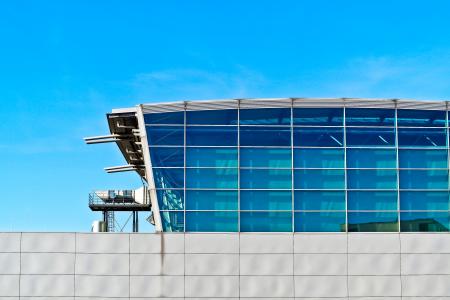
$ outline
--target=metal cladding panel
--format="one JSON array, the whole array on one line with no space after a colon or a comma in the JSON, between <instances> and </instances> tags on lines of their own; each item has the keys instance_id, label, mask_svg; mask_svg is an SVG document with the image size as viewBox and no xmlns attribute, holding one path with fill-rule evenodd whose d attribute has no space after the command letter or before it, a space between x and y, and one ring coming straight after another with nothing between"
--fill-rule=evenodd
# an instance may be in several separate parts
<instances>
[{"instance_id":1,"label":"metal cladding panel","mask_svg":"<svg viewBox=\"0 0 450 300\"><path fill-rule=\"evenodd\" d=\"M212 110L236 109L239 107L239 101L237 100L217 100L213 101L190 101L186 102L186 110L189 111Z\"/></svg>"},{"instance_id":2,"label":"metal cladding panel","mask_svg":"<svg viewBox=\"0 0 450 300\"><path fill-rule=\"evenodd\" d=\"M78 254L76 258L78 263L76 265L76 274L91 275L129 275L129 254Z\"/></svg>"},{"instance_id":3,"label":"metal cladding panel","mask_svg":"<svg viewBox=\"0 0 450 300\"><path fill-rule=\"evenodd\" d=\"M450 288L449 290L450 275L430 275L408 276L406 275L402 277L403 296L424 297L450 297Z\"/></svg>"},{"instance_id":4,"label":"metal cladding panel","mask_svg":"<svg viewBox=\"0 0 450 300\"><path fill-rule=\"evenodd\" d=\"M129 234L116 234L102 233L94 235L90 234L77 234L76 251L80 253L129 253Z\"/></svg>"},{"instance_id":5,"label":"metal cladding panel","mask_svg":"<svg viewBox=\"0 0 450 300\"><path fill-rule=\"evenodd\" d=\"M325 298L344 297L348 295L347 288L347 276L295 276L295 297L316 297Z\"/></svg>"},{"instance_id":6,"label":"metal cladding panel","mask_svg":"<svg viewBox=\"0 0 450 300\"><path fill-rule=\"evenodd\" d=\"M240 276L240 296L243 297L294 297L294 282L292 276Z\"/></svg>"},{"instance_id":7,"label":"metal cladding panel","mask_svg":"<svg viewBox=\"0 0 450 300\"><path fill-rule=\"evenodd\" d=\"M24 252L74 252L75 248L75 233L23 233L21 240L21 251Z\"/></svg>"},{"instance_id":8,"label":"metal cladding panel","mask_svg":"<svg viewBox=\"0 0 450 300\"><path fill-rule=\"evenodd\" d=\"M20 253L0 253L0 261L1 273L4 274L12 275L16 274L20 274Z\"/></svg>"},{"instance_id":9,"label":"metal cladding panel","mask_svg":"<svg viewBox=\"0 0 450 300\"><path fill-rule=\"evenodd\" d=\"M408 275L443 275L450 274L450 254L427 254L423 253L421 254L402 254L401 259L402 273Z\"/></svg>"},{"instance_id":10,"label":"metal cladding panel","mask_svg":"<svg viewBox=\"0 0 450 300\"><path fill-rule=\"evenodd\" d=\"M6 297L19 296L20 292L19 293L19 289L20 283L19 285L20 279L19 275L0 275L0 297Z\"/></svg>"},{"instance_id":11,"label":"metal cladding panel","mask_svg":"<svg viewBox=\"0 0 450 300\"><path fill-rule=\"evenodd\" d=\"M188 297L239 297L239 276L185 276L185 296Z\"/></svg>"},{"instance_id":12,"label":"metal cladding panel","mask_svg":"<svg viewBox=\"0 0 450 300\"><path fill-rule=\"evenodd\" d=\"M96 297L125 297L129 296L129 280L128 276L102 276L80 275L75 275L75 296Z\"/></svg>"},{"instance_id":13,"label":"metal cladding panel","mask_svg":"<svg viewBox=\"0 0 450 300\"><path fill-rule=\"evenodd\" d=\"M400 275L400 254L348 254L348 274L351 275Z\"/></svg>"},{"instance_id":14,"label":"metal cladding panel","mask_svg":"<svg viewBox=\"0 0 450 300\"><path fill-rule=\"evenodd\" d=\"M239 263L239 254L186 254L185 264L186 268L185 275L227 275L229 276L234 275L239 275L241 269ZM242 269L241 272L242 275Z\"/></svg>"},{"instance_id":15,"label":"metal cladding panel","mask_svg":"<svg viewBox=\"0 0 450 300\"><path fill-rule=\"evenodd\" d=\"M185 275L185 254L163 254L165 255L157 254L130 254L130 275Z\"/></svg>"},{"instance_id":16,"label":"metal cladding panel","mask_svg":"<svg viewBox=\"0 0 450 300\"><path fill-rule=\"evenodd\" d=\"M293 275L293 254L240 254L240 274L243 275Z\"/></svg>"},{"instance_id":17,"label":"metal cladding panel","mask_svg":"<svg viewBox=\"0 0 450 300\"><path fill-rule=\"evenodd\" d=\"M130 276L130 297L134 298L141 297L161 298L174 297L184 297L184 281L185 281L183 276Z\"/></svg>"},{"instance_id":18,"label":"metal cladding panel","mask_svg":"<svg viewBox=\"0 0 450 300\"><path fill-rule=\"evenodd\" d=\"M20 266L22 274L36 275L43 274L73 274L75 265L75 253L22 253L21 257Z\"/></svg>"},{"instance_id":19,"label":"metal cladding panel","mask_svg":"<svg viewBox=\"0 0 450 300\"><path fill-rule=\"evenodd\" d=\"M398 296L402 296L401 285L401 281L400 276L349 276L348 279L349 295L352 297L371 297L376 296L381 297Z\"/></svg>"},{"instance_id":20,"label":"metal cladding panel","mask_svg":"<svg viewBox=\"0 0 450 300\"><path fill-rule=\"evenodd\" d=\"M20 296L33 296L37 297L52 296L57 297L70 296L74 296L74 284L73 275L21 275L20 280Z\"/></svg>"},{"instance_id":21,"label":"metal cladding panel","mask_svg":"<svg viewBox=\"0 0 450 300\"><path fill-rule=\"evenodd\" d=\"M184 253L185 243L185 235L181 233L165 234L130 234L130 253L163 253L167 254L176 253Z\"/></svg>"},{"instance_id":22,"label":"metal cladding panel","mask_svg":"<svg viewBox=\"0 0 450 300\"><path fill-rule=\"evenodd\" d=\"M347 259L347 254L341 254L325 253L319 254L294 254L294 275L314 276L327 275L347 275L347 270L348 266Z\"/></svg>"},{"instance_id":23,"label":"metal cladding panel","mask_svg":"<svg viewBox=\"0 0 450 300\"><path fill-rule=\"evenodd\" d=\"M9 233L0 233L0 252L20 252L20 250L21 244L20 246L21 238L21 233L11 233L7 232Z\"/></svg>"},{"instance_id":24,"label":"metal cladding panel","mask_svg":"<svg viewBox=\"0 0 450 300\"><path fill-rule=\"evenodd\" d=\"M239 253L239 235L226 233L222 234L206 233L199 233L201 234L194 233L190 234L185 234L185 239L186 253Z\"/></svg>"},{"instance_id":25,"label":"metal cladding panel","mask_svg":"<svg viewBox=\"0 0 450 300\"><path fill-rule=\"evenodd\" d=\"M348 236L348 252L351 253L400 253L400 235L397 233L381 233L363 234L355 233Z\"/></svg>"}]
</instances>

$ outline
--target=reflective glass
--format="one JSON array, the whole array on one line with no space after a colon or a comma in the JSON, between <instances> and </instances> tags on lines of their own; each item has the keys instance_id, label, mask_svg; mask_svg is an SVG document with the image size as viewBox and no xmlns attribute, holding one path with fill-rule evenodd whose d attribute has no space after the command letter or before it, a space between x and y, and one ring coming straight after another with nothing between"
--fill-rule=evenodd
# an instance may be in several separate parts
<instances>
[{"instance_id":1,"label":"reflective glass","mask_svg":"<svg viewBox=\"0 0 450 300\"><path fill-rule=\"evenodd\" d=\"M341 189L345 188L345 176L344 170L328 170L326 169L322 170L318 170L311 169L307 170L294 170L294 184L296 189Z\"/></svg>"},{"instance_id":2,"label":"reflective glass","mask_svg":"<svg viewBox=\"0 0 450 300\"><path fill-rule=\"evenodd\" d=\"M259 109L241 109L239 119L240 117L240 124L243 125L291 125L291 108L261 108Z\"/></svg>"},{"instance_id":3,"label":"reflective glass","mask_svg":"<svg viewBox=\"0 0 450 300\"><path fill-rule=\"evenodd\" d=\"M184 167L184 147L150 147L150 152L152 167Z\"/></svg>"},{"instance_id":4,"label":"reflective glass","mask_svg":"<svg viewBox=\"0 0 450 300\"><path fill-rule=\"evenodd\" d=\"M211 190L186 190L186 209L189 210L238 210L238 191L231 191L227 190L223 191Z\"/></svg>"},{"instance_id":5,"label":"reflective glass","mask_svg":"<svg viewBox=\"0 0 450 300\"><path fill-rule=\"evenodd\" d=\"M238 167L238 153L237 148L222 148L200 147L202 148L186 147L186 166L189 167Z\"/></svg>"},{"instance_id":6,"label":"reflective glass","mask_svg":"<svg viewBox=\"0 0 450 300\"><path fill-rule=\"evenodd\" d=\"M445 111L433 110L420 110L402 109L398 109L397 114L397 123L399 127L405 126L414 127L444 127L446 122Z\"/></svg>"},{"instance_id":7,"label":"reflective glass","mask_svg":"<svg viewBox=\"0 0 450 300\"><path fill-rule=\"evenodd\" d=\"M161 218L163 231L166 232L183 232L184 230L184 212L170 212L162 211L160 212Z\"/></svg>"},{"instance_id":8,"label":"reflective glass","mask_svg":"<svg viewBox=\"0 0 450 300\"><path fill-rule=\"evenodd\" d=\"M291 168L291 149L259 148L240 148L240 161L241 167L245 167L256 168L260 167L275 168Z\"/></svg>"},{"instance_id":9,"label":"reflective glass","mask_svg":"<svg viewBox=\"0 0 450 300\"><path fill-rule=\"evenodd\" d=\"M193 111L186 111L186 124L203 125L237 125L238 115L238 111L235 109L226 109L222 110L215 110Z\"/></svg>"},{"instance_id":10,"label":"reflective glass","mask_svg":"<svg viewBox=\"0 0 450 300\"><path fill-rule=\"evenodd\" d=\"M186 232L238 232L238 212L186 212Z\"/></svg>"},{"instance_id":11,"label":"reflective glass","mask_svg":"<svg viewBox=\"0 0 450 300\"><path fill-rule=\"evenodd\" d=\"M294 125L312 125L335 126L343 126L343 108L293 108L293 121Z\"/></svg>"},{"instance_id":12,"label":"reflective glass","mask_svg":"<svg viewBox=\"0 0 450 300\"><path fill-rule=\"evenodd\" d=\"M292 195L291 191L265 191L259 190L255 191L247 190L242 190L240 196L240 209L243 210L292 210Z\"/></svg>"},{"instance_id":13,"label":"reflective glass","mask_svg":"<svg viewBox=\"0 0 450 300\"><path fill-rule=\"evenodd\" d=\"M399 147L446 147L446 129L442 128L398 128L398 143Z\"/></svg>"},{"instance_id":14,"label":"reflective glass","mask_svg":"<svg viewBox=\"0 0 450 300\"><path fill-rule=\"evenodd\" d=\"M188 126L186 129L186 145L191 146L237 146L237 138L238 136L237 127L233 126Z\"/></svg>"},{"instance_id":15,"label":"reflective glass","mask_svg":"<svg viewBox=\"0 0 450 300\"><path fill-rule=\"evenodd\" d=\"M448 189L448 170L400 170L400 188L403 189Z\"/></svg>"},{"instance_id":16,"label":"reflective glass","mask_svg":"<svg viewBox=\"0 0 450 300\"><path fill-rule=\"evenodd\" d=\"M449 195L448 191L410 191L400 191L400 209L403 210L450 210Z\"/></svg>"},{"instance_id":17,"label":"reflective glass","mask_svg":"<svg viewBox=\"0 0 450 300\"><path fill-rule=\"evenodd\" d=\"M345 191L295 191L295 210L345 210Z\"/></svg>"},{"instance_id":18,"label":"reflective glass","mask_svg":"<svg viewBox=\"0 0 450 300\"><path fill-rule=\"evenodd\" d=\"M384 109L362 108L347 108L345 113L346 115L346 125L349 126L395 126L395 109Z\"/></svg>"},{"instance_id":19,"label":"reflective glass","mask_svg":"<svg viewBox=\"0 0 450 300\"><path fill-rule=\"evenodd\" d=\"M380 128L346 127L346 142L347 146L358 146L365 147L363 146L382 147L388 147L395 146L395 128Z\"/></svg>"},{"instance_id":20,"label":"reflective glass","mask_svg":"<svg viewBox=\"0 0 450 300\"><path fill-rule=\"evenodd\" d=\"M397 189L397 170L367 170L347 170L347 185L349 189Z\"/></svg>"},{"instance_id":21,"label":"reflective glass","mask_svg":"<svg viewBox=\"0 0 450 300\"><path fill-rule=\"evenodd\" d=\"M295 232L346 232L346 216L345 212L295 212Z\"/></svg>"},{"instance_id":22,"label":"reflective glass","mask_svg":"<svg viewBox=\"0 0 450 300\"><path fill-rule=\"evenodd\" d=\"M144 118L145 124L169 124L180 125L184 125L184 111L178 111L180 112L176 112L158 113L144 114Z\"/></svg>"},{"instance_id":23,"label":"reflective glass","mask_svg":"<svg viewBox=\"0 0 450 300\"><path fill-rule=\"evenodd\" d=\"M398 204L398 198L397 191L389 192L391 191L349 191L347 195L348 206L348 210L397 210Z\"/></svg>"},{"instance_id":24,"label":"reflective glass","mask_svg":"<svg viewBox=\"0 0 450 300\"><path fill-rule=\"evenodd\" d=\"M238 185L238 169L218 169L220 168L213 169L209 169L205 168L201 169L193 169L189 168L191 169L186 169L186 188L198 188L237 189Z\"/></svg>"},{"instance_id":25,"label":"reflective glass","mask_svg":"<svg viewBox=\"0 0 450 300\"><path fill-rule=\"evenodd\" d=\"M149 146L158 145L175 145L184 146L184 126L146 126L148 141Z\"/></svg>"},{"instance_id":26,"label":"reflective glass","mask_svg":"<svg viewBox=\"0 0 450 300\"><path fill-rule=\"evenodd\" d=\"M183 195L184 194L183 190L158 190L156 191L158 200L159 208L161 210L182 210L184 206Z\"/></svg>"},{"instance_id":27,"label":"reflective glass","mask_svg":"<svg viewBox=\"0 0 450 300\"><path fill-rule=\"evenodd\" d=\"M291 189L292 179L291 170L285 169L241 169L240 178L240 187L243 189Z\"/></svg>"},{"instance_id":28,"label":"reflective glass","mask_svg":"<svg viewBox=\"0 0 450 300\"><path fill-rule=\"evenodd\" d=\"M346 159L348 168L397 168L397 154L395 149L357 149L347 149L347 157Z\"/></svg>"},{"instance_id":29,"label":"reflective glass","mask_svg":"<svg viewBox=\"0 0 450 300\"><path fill-rule=\"evenodd\" d=\"M241 212L240 217L240 230L243 232L292 232L292 212Z\"/></svg>"},{"instance_id":30,"label":"reflective glass","mask_svg":"<svg viewBox=\"0 0 450 300\"><path fill-rule=\"evenodd\" d=\"M401 220L401 232L445 232L449 231L450 227L450 223L449 212L401 212L400 216Z\"/></svg>"},{"instance_id":31,"label":"reflective glass","mask_svg":"<svg viewBox=\"0 0 450 300\"><path fill-rule=\"evenodd\" d=\"M335 127L296 127L293 134L294 146L299 146L322 147L343 147L343 128Z\"/></svg>"},{"instance_id":32,"label":"reflective glass","mask_svg":"<svg viewBox=\"0 0 450 300\"><path fill-rule=\"evenodd\" d=\"M348 212L348 232L396 232L398 231L398 212Z\"/></svg>"},{"instance_id":33,"label":"reflective glass","mask_svg":"<svg viewBox=\"0 0 450 300\"><path fill-rule=\"evenodd\" d=\"M291 134L290 127L269 127L263 126L259 127L253 126L240 126L240 145L243 146L291 146Z\"/></svg>"},{"instance_id":34,"label":"reflective glass","mask_svg":"<svg viewBox=\"0 0 450 300\"><path fill-rule=\"evenodd\" d=\"M334 149L312 148L306 148L302 149L296 148L294 150L294 168L344 168L344 149Z\"/></svg>"},{"instance_id":35,"label":"reflective glass","mask_svg":"<svg viewBox=\"0 0 450 300\"><path fill-rule=\"evenodd\" d=\"M153 172L153 176L155 181L156 188L160 189L183 188L184 186L184 169L180 168L152 168Z\"/></svg>"},{"instance_id":36,"label":"reflective glass","mask_svg":"<svg viewBox=\"0 0 450 300\"><path fill-rule=\"evenodd\" d=\"M447 168L447 150L441 150L405 149L399 149L399 164L400 168Z\"/></svg>"}]
</instances>

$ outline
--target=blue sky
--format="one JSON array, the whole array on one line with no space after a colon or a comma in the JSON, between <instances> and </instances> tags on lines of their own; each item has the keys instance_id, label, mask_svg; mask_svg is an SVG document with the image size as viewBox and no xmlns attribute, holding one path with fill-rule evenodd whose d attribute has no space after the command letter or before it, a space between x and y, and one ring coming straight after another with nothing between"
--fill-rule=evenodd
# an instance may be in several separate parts
<instances>
[{"instance_id":1,"label":"blue sky","mask_svg":"<svg viewBox=\"0 0 450 300\"><path fill-rule=\"evenodd\" d=\"M106 174L102 167L124 164L115 144L86 146L81 137L107 133L105 114L112 109L156 101L194 99L249 97L372 97L434 99L450 99L450 1L250 1L3 1L0 5L0 184L1 191L0 231L88 231L92 220L100 216L90 212L87 206L88 193L93 189L140 187L140 180L136 174Z\"/></svg>"}]
</instances>

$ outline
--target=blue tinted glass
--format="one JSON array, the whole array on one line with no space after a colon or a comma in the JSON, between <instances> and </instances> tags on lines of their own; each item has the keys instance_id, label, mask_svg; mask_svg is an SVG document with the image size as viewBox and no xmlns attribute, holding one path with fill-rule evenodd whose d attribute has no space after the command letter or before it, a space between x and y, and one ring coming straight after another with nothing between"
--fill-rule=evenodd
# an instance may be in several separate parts
<instances>
[{"instance_id":1,"label":"blue tinted glass","mask_svg":"<svg viewBox=\"0 0 450 300\"><path fill-rule=\"evenodd\" d=\"M243 146L291 146L291 132L289 127L269 127L242 126L240 129L240 145Z\"/></svg>"},{"instance_id":2,"label":"blue tinted glass","mask_svg":"<svg viewBox=\"0 0 450 300\"><path fill-rule=\"evenodd\" d=\"M152 167L184 167L184 147L150 147L150 154L152 163Z\"/></svg>"},{"instance_id":3,"label":"blue tinted glass","mask_svg":"<svg viewBox=\"0 0 450 300\"><path fill-rule=\"evenodd\" d=\"M398 109L397 114L397 123L399 127L403 126L418 127L445 127L446 120L445 111L429 110L416 110L402 109Z\"/></svg>"},{"instance_id":4,"label":"blue tinted glass","mask_svg":"<svg viewBox=\"0 0 450 300\"><path fill-rule=\"evenodd\" d=\"M323 127L295 127L294 130L294 146L300 146L323 147L343 147L343 128Z\"/></svg>"},{"instance_id":5,"label":"blue tinted glass","mask_svg":"<svg viewBox=\"0 0 450 300\"><path fill-rule=\"evenodd\" d=\"M344 168L344 149L332 149L314 148L310 148L300 149L296 148L294 151L294 167L297 168Z\"/></svg>"},{"instance_id":6,"label":"blue tinted glass","mask_svg":"<svg viewBox=\"0 0 450 300\"><path fill-rule=\"evenodd\" d=\"M159 214L161 214L162 227L164 232L183 232L184 230L184 213L182 212L167 212L163 211Z\"/></svg>"},{"instance_id":7,"label":"blue tinted glass","mask_svg":"<svg viewBox=\"0 0 450 300\"><path fill-rule=\"evenodd\" d=\"M396 150L394 149L347 149L347 167L350 168L396 168L397 163L396 160Z\"/></svg>"},{"instance_id":8,"label":"blue tinted glass","mask_svg":"<svg viewBox=\"0 0 450 300\"><path fill-rule=\"evenodd\" d=\"M243 189L291 189L292 177L291 170L285 169L241 169L240 178L241 183L240 187Z\"/></svg>"},{"instance_id":9,"label":"blue tinted glass","mask_svg":"<svg viewBox=\"0 0 450 300\"><path fill-rule=\"evenodd\" d=\"M446 147L446 129L434 128L398 128L398 145L401 147Z\"/></svg>"},{"instance_id":10,"label":"blue tinted glass","mask_svg":"<svg viewBox=\"0 0 450 300\"><path fill-rule=\"evenodd\" d=\"M392 192L382 191L349 191L347 196L348 206L348 210L397 210L398 202L397 191Z\"/></svg>"},{"instance_id":11,"label":"blue tinted glass","mask_svg":"<svg viewBox=\"0 0 450 300\"><path fill-rule=\"evenodd\" d=\"M450 227L450 223L449 212L403 212L400 214L401 222L401 232L445 232L449 231Z\"/></svg>"},{"instance_id":12,"label":"blue tinted glass","mask_svg":"<svg viewBox=\"0 0 450 300\"><path fill-rule=\"evenodd\" d=\"M186 231L189 232L238 232L238 212L186 212Z\"/></svg>"},{"instance_id":13,"label":"blue tinted glass","mask_svg":"<svg viewBox=\"0 0 450 300\"><path fill-rule=\"evenodd\" d=\"M188 126L186 130L186 144L189 146L237 146L237 138L238 136L237 127L233 126L215 126L211 127L205 126Z\"/></svg>"},{"instance_id":14,"label":"blue tinted glass","mask_svg":"<svg viewBox=\"0 0 450 300\"><path fill-rule=\"evenodd\" d=\"M186 169L186 188L206 188L229 189L236 189L238 186L238 173L237 169Z\"/></svg>"},{"instance_id":15,"label":"blue tinted glass","mask_svg":"<svg viewBox=\"0 0 450 300\"><path fill-rule=\"evenodd\" d=\"M240 148L240 163L241 167L257 167L280 168L291 168L291 149L285 149L263 148Z\"/></svg>"},{"instance_id":16,"label":"blue tinted glass","mask_svg":"<svg viewBox=\"0 0 450 300\"><path fill-rule=\"evenodd\" d=\"M448 170L400 170L400 188L403 189L448 189Z\"/></svg>"},{"instance_id":17,"label":"blue tinted glass","mask_svg":"<svg viewBox=\"0 0 450 300\"><path fill-rule=\"evenodd\" d=\"M352 125L353 126L395 126L395 109L384 109L362 108L347 108L345 114L346 112L346 125L348 126Z\"/></svg>"},{"instance_id":18,"label":"blue tinted glass","mask_svg":"<svg viewBox=\"0 0 450 300\"><path fill-rule=\"evenodd\" d=\"M294 184L296 189L342 189L346 186L344 185L345 179L344 170L316 170L311 169L307 170L295 170L294 175Z\"/></svg>"},{"instance_id":19,"label":"blue tinted glass","mask_svg":"<svg viewBox=\"0 0 450 300\"><path fill-rule=\"evenodd\" d=\"M345 210L345 191L295 191L295 210Z\"/></svg>"},{"instance_id":20,"label":"blue tinted glass","mask_svg":"<svg viewBox=\"0 0 450 300\"><path fill-rule=\"evenodd\" d=\"M398 232L398 212L348 212L348 231L351 232Z\"/></svg>"},{"instance_id":21,"label":"blue tinted glass","mask_svg":"<svg viewBox=\"0 0 450 300\"><path fill-rule=\"evenodd\" d=\"M186 111L186 124L203 125L237 125L237 119L238 115L237 110L231 109L226 110L216 110L194 111Z\"/></svg>"},{"instance_id":22,"label":"blue tinted glass","mask_svg":"<svg viewBox=\"0 0 450 300\"><path fill-rule=\"evenodd\" d=\"M155 181L156 188L163 189L180 188L184 188L184 170L181 168L152 168L153 172L153 176Z\"/></svg>"},{"instance_id":23,"label":"blue tinted glass","mask_svg":"<svg viewBox=\"0 0 450 300\"><path fill-rule=\"evenodd\" d=\"M447 168L447 150L434 150L403 149L399 149L399 162L400 168Z\"/></svg>"},{"instance_id":24,"label":"blue tinted glass","mask_svg":"<svg viewBox=\"0 0 450 300\"><path fill-rule=\"evenodd\" d=\"M189 210L238 210L238 191L227 191L207 190L186 190L186 209Z\"/></svg>"},{"instance_id":25,"label":"blue tinted glass","mask_svg":"<svg viewBox=\"0 0 450 300\"><path fill-rule=\"evenodd\" d=\"M440 192L442 191L429 191L425 192L421 191L402 191L400 194L400 209L403 210L450 210L449 195L448 191Z\"/></svg>"},{"instance_id":26,"label":"blue tinted glass","mask_svg":"<svg viewBox=\"0 0 450 300\"><path fill-rule=\"evenodd\" d=\"M183 195L184 194L183 190L158 190L156 191L158 200L159 208L161 210L182 210L184 206Z\"/></svg>"},{"instance_id":27,"label":"blue tinted glass","mask_svg":"<svg viewBox=\"0 0 450 300\"><path fill-rule=\"evenodd\" d=\"M347 170L347 184L349 189L397 189L397 170Z\"/></svg>"},{"instance_id":28,"label":"blue tinted glass","mask_svg":"<svg viewBox=\"0 0 450 300\"><path fill-rule=\"evenodd\" d=\"M186 166L189 167L237 167L238 163L238 153L237 148L216 148L204 147L200 148L186 147Z\"/></svg>"},{"instance_id":29,"label":"blue tinted glass","mask_svg":"<svg viewBox=\"0 0 450 300\"><path fill-rule=\"evenodd\" d=\"M295 212L295 232L346 232L346 216L345 212Z\"/></svg>"},{"instance_id":30,"label":"blue tinted glass","mask_svg":"<svg viewBox=\"0 0 450 300\"><path fill-rule=\"evenodd\" d=\"M264 191L260 190L256 191L246 190L241 190L240 199L240 209L243 210L292 210L292 193L289 191Z\"/></svg>"},{"instance_id":31,"label":"blue tinted glass","mask_svg":"<svg viewBox=\"0 0 450 300\"><path fill-rule=\"evenodd\" d=\"M184 125L184 110L179 112L155 113L149 114L144 114L144 118L145 124L173 124Z\"/></svg>"},{"instance_id":32,"label":"blue tinted glass","mask_svg":"<svg viewBox=\"0 0 450 300\"><path fill-rule=\"evenodd\" d=\"M175 145L184 146L184 127L180 126L146 126L148 141L149 146L158 145Z\"/></svg>"},{"instance_id":33,"label":"blue tinted glass","mask_svg":"<svg viewBox=\"0 0 450 300\"><path fill-rule=\"evenodd\" d=\"M343 126L343 108L293 108L293 121L294 125L313 125L336 126Z\"/></svg>"},{"instance_id":34,"label":"blue tinted glass","mask_svg":"<svg viewBox=\"0 0 450 300\"><path fill-rule=\"evenodd\" d=\"M292 231L292 212L241 212L240 216L241 232L290 232Z\"/></svg>"},{"instance_id":35,"label":"blue tinted glass","mask_svg":"<svg viewBox=\"0 0 450 300\"><path fill-rule=\"evenodd\" d=\"M241 125L290 125L291 121L291 108L263 108L261 109L241 109L240 112L240 117L239 115Z\"/></svg>"},{"instance_id":36,"label":"blue tinted glass","mask_svg":"<svg viewBox=\"0 0 450 300\"><path fill-rule=\"evenodd\" d=\"M362 146L384 147L395 146L395 128L370 128L350 127L346 127L346 142L347 146Z\"/></svg>"}]
</instances>

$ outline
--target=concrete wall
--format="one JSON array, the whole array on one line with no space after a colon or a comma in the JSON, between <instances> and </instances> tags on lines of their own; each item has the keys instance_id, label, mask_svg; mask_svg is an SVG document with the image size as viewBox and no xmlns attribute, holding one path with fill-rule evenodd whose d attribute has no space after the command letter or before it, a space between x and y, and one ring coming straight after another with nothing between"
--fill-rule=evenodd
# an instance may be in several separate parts
<instances>
[{"instance_id":1,"label":"concrete wall","mask_svg":"<svg viewBox=\"0 0 450 300\"><path fill-rule=\"evenodd\" d=\"M0 233L0 299L18 300L91 299L203 299L321 299L325 298L336 299L372 300L383 299L407 299L450 300L450 234L296 234L152 234L28 233Z\"/></svg>"}]
</instances>

